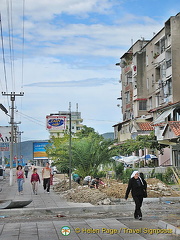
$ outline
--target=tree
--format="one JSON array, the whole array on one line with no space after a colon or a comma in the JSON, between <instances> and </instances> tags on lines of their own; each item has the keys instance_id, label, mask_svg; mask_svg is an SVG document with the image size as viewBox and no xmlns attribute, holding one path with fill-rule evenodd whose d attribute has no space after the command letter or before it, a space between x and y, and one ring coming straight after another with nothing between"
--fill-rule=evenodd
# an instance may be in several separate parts
<instances>
[{"instance_id":1,"label":"tree","mask_svg":"<svg viewBox=\"0 0 180 240\"><path fill-rule=\"evenodd\" d=\"M57 166L57 168L60 172L67 173L69 172L69 135L66 134L65 136L61 138L57 138L53 137L49 142L50 144L46 146L46 151L49 157L53 160L53 164Z\"/></svg>"},{"instance_id":2,"label":"tree","mask_svg":"<svg viewBox=\"0 0 180 240\"><path fill-rule=\"evenodd\" d=\"M160 151L161 154L163 154L163 151L164 145L158 143L158 142L154 133L154 131L153 131L149 134L151 135L138 135L136 139L129 139L125 141L125 142L120 145L120 154L123 155L129 155L133 153L131 152L135 152L139 150L140 149L148 148L151 149L155 149L159 151Z\"/></svg>"},{"instance_id":3,"label":"tree","mask_svg":"<svg viewBox=\"0 0 180 240\"><path fill-rule=\"evenodd\" d=\"M87 175L91 175L95 176L97 174L99 165L107 163L111 157L114 156L114 148L112 148L112 140L104 140L102 136L96 133L91 132L88 137L74 138L72 140L72 150L71 148L72 156L72 171L76 170L77 173L83 177ZM68 169L69 163L69 146L68 135L63 138L53 138L50 145L47 149L48 154L54 161L57 166L58 170Z\"/></svg>"},{"instance_id":4,"label":"tree","mask_svg":"<svg viewBox=\"0 0 180 240\"><path fill-rule=\"evenodd\" d=\"M88 127L85 125L84 125L81 130L80 132L76 133L76 136L79 138L87 137L92 134L98 136L99 134L95 132L94 128Z\"/></svg>"}]
</instances>

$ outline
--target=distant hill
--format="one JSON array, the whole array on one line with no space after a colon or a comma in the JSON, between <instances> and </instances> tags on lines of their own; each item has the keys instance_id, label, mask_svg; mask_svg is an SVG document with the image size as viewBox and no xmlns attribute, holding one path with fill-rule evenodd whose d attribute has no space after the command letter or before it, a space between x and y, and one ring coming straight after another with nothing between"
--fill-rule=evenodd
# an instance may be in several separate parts
<instances>
[{"instance_id":1,"label":"distant hill","mask_svg":"<svg viewBox=\"0 0 180 240\"><path fill-rule=\"evenodd\" d=\"M102 134L102 135L104 138L105 139L110 139L114 140L114 132L110 132L106 133Z\"/></svg>"}]
</instances>

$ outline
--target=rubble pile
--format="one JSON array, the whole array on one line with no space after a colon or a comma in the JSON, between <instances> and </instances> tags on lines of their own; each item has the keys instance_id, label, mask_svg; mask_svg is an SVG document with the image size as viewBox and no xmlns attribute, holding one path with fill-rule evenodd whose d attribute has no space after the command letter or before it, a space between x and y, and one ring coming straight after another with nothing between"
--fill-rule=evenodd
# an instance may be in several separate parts
<instances>
[{"instance_id":1,"label":"rubble pile","mask_svg":"<svg viewBox=\"0 0 180 240\"><path fill-rule=\"evenodd\" d=\"M175 191L169 186L159 180L155 178L150 178L146 180L147 182L147 187L148 197L156 197L154 198L159 197L166 197L170 196L172 197L176 197L180 196L180 193L177 191Z\"/></svg>"},{"instance_id":2,"label":"rubble pile","mask_svg":"<svg viewBox=\"0 0 180 240\"><path fill-rule=\"evenodd\" d=\"M79 186L78 188L64 192L63 196L67 199L74 202L81 202L85 203L85 202L93 204L93 205L100 204L100 202L103 202L107 197L107 195L105 193L101 192L97 189L91 189L87 187L83 187Z\"/></svg>"},{"instance_id":3,"label":"rubble pile","mask_svg":"<svg viewBox=\"0 0 180 240\"><path fill-rule=\"evenodd\" d=\"M69 181L64 179L64 180L60 179L58 183L54 185L54 190L58 193L59 193L68 200L70 201L77 202L90 203L94 205L108 205L113 204L114 200L117 199L124 198L127 187L127 184L124 184L120 181L119 181L112 179L103 179L103 182L107 183L105 187L101 185L100 184L99 189L91 189L87 186L83 186L76 183L72 181L72 189L69 189ZM149 178L151 179L146 179L147 185L147 189L148 197L151 198L162 197L166 197L170 196L172 197L176 197L180 196L180 192L179 191L175 191L170 187L166 185L166 184L155 178ZM131 194L129 194L129 198L131 198Z\"/></svg>"}]
</instances>

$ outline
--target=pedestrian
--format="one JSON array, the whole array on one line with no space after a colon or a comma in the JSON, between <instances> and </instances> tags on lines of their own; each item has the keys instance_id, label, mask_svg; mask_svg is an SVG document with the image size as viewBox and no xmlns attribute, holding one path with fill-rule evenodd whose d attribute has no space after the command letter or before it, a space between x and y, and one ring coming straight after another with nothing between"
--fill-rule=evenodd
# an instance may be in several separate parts
<instances>
[{"instance_id":1,"label":"pedestrian","mask_svg":"<svg viewBox=\"0 0 180 240\"><path fill-rule=\"evenodd\" d=\"M83 180L83 185L88 185L89 187L91 180L91 176L86 176Z\"/></svg>"},{"instance_id":2,"label":"pedestrian","mask_svg":"<svg viewBox=\"0 0 180 240\"><path fill-rule=\"evenodd\" d=\"M90 188L93 188L98 189L99 185L99 179L97 176L94 180L93 178L92 181L90 183Z\"/></svg>"},{"instance_id":3,"label":"pedestrian","mask_svg":"<svg viewBox=\"0 0 180 240\"><path fill-rule=\"evenodd\" d=\"M28 168L27 162L24 167L25 177L28 178L29 166Z\"/></svg>"},{"instance_id":4,"label":"pedestrian","mask_svg":"<svg viewBox=\"0 0 180 240\"><path fill-rule=\"evenodd\" d=\"M73 181L77 182L76 181L76 177L77 178L80 176L76 173L72 173L72 177Z\"/></svg>"},{"instance_id":5,"label":"pedestrian","mask_svg":"<svg viewBox=\"0 0 180 240\"><path fill-rule=\"evenodd\" d=\"M32 163L31 167L32 173L35 167L33 163Z\"/></svg>"},{"instance_id":6,"label":"pedestrian","mask_svg":"<svg viewBox=\"0 0 180 240\"><path fill-rule=\"evenodd\" d=\"M31 176L31 181L33 192L33 193L37 195L38 185L38 181L40 184L40 178L38 173L37 172L37 168L34 168L33 172Z\"/></svg>"},{"instance_id":7,"label":"pedestrian","mask_svg":"<svg viewBox=\"0 0 180 240\"><path fill-rule=\"evenodd\" d=\"M42 170L42 175L43 183L44 191L48 193L50 192L50 182L51 172L51 168L49 166L49 162L47 162L46 165Z\"/></svg>"},{"instance_id":8,"label":"pedestrian","mask_svg":"<svg viewBox=\"0 0 180 240\"><path fill-rule=\"evenodd\" d=\"M24 176L24 170L23 172L22 167L23 166L19 165L18 164L16 174L16 178L18 186L18 194L20 195L21 194L22 195L23 194L23 190Z\"/></svg>"},{"instance_id":9,"label":"pedestrian","mask_svg":"<svg viewBox=\"0 0 180 240\"><path fill-rule=\"evenodd\" d=\"M129 180L128 186L126 192L125 197L126 201L131 190L131 192L132 196L135 203L135 207L134 218L137 219L142 220L142 216L141 207L143 202L144 190L146 193L147 185L146 181L139 176L139 172L138 171L134 171L132 174L130 179Z\"/></svg>"},{"instance_id":10,"label":"pedestrian","mask_svg":"<svg viewBox=\"0 0 180 240\"><path fill-rule=\"evenodd\" d=\"M80 184L82 178L83 177L79 176L75 178L75 182L79 184Z\"/></svg>"},{"instance_id":11,"label":"pedestrian","mask_svg":"<svg viewBox=\"0 0 180 240\"><path fill-rule=\"evenodd\" d=\"M106 185L102 180L103 179L99 179L99 185L101 185L104 189Z\"/></svg>"}]
</instances>

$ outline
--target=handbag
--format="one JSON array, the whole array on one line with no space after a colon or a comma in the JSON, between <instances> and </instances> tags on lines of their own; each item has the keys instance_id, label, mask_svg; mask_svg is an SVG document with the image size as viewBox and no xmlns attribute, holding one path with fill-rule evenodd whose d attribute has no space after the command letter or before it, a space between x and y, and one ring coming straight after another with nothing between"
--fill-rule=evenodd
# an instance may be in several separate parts
<instances>
[{"instance_id":1,"label":"handbag","mask_svg":"<svg viewBox=\"0 0 180 240\"><path fill-rule=\"evenodd\" d=\"M146 189L143 189L143 198L147 198L147 193Z\"/></svg>"}]
</instances>

